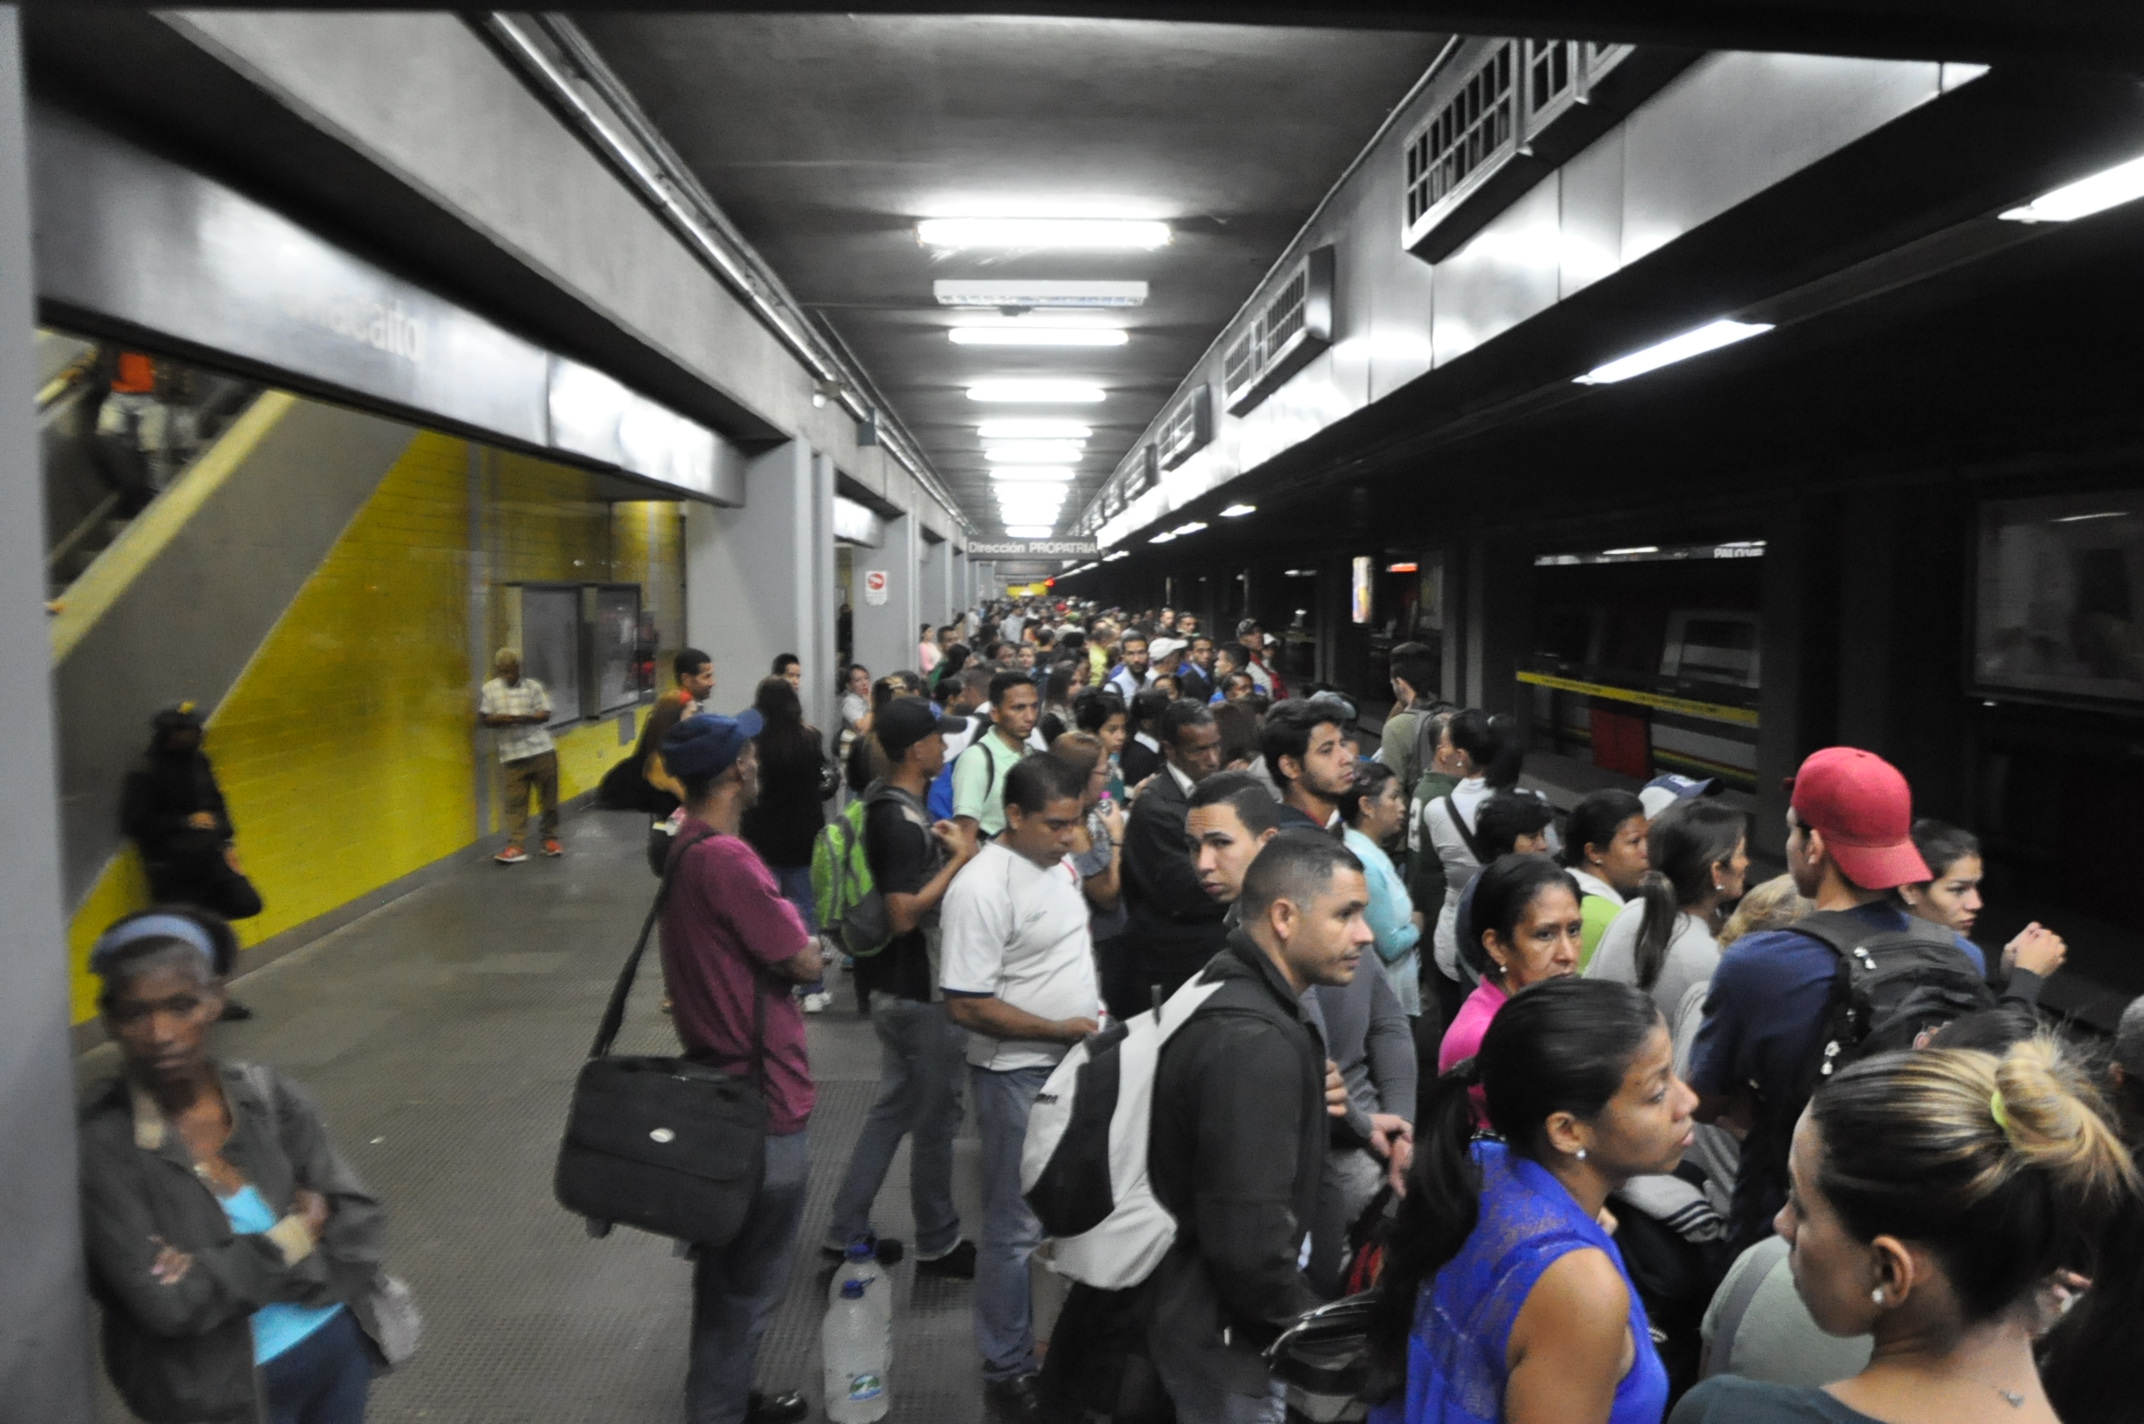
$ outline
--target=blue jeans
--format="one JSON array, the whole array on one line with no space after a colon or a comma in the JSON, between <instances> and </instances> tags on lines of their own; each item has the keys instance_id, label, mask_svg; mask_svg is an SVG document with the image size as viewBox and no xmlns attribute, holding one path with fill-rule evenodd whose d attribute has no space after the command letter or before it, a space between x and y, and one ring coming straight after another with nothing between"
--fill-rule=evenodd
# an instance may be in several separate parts
<instances>
[{"instance_id":1,"label":"blue jeans","mask_svg":"<svg viewBox=\"0 0 2144 1424\"><path fill-rule=\"evenodd\" d=\"M971 1085L979 1127L984 1218L973 1290L977 1338L987 1380L1007 1379L1035 1371L1039 1366L1033 1339L1029 1263L1042 1238L1041 1225L1024 1200L1020 1182L1021 1154L1032 1105L1048 1078L1051 1068L1038 1066L1001 1072L971 1066Z\"/></svg>"},{"instance_id":2,"label":"blue jeans","mask_svg":"<svg viewBox=\"0 0 2144 1424\"><path fill-rule=\"evenodd\" d=\"M834 1204L825 1245L837 1250L871 1231L870 1211L903 1135L913 1134L910 1183L918 1255L931 1258L949 1250L960 1240L959 1218L952 1199L952 1149L962 1118L962 1064L966 1034L952 1023L944 1006L894 998L874 994L870 1016L882 1048L881 1090L859 1135Z\"/></svg>"},{"instance_id":3,"label":"blue jeans","mask_svg":"<svg viewBox=\"0 0 2144 1424\"><path fill-rule=\"evenodd\" d=\"M759 1345L785 1292L804 1210L809 1167L807 1131L801 1130L767 1137L762 1182L736 1237L727 1246L701 1248L695 1259L690 1354L686 1389L688 1424L743 1424Z\"/></svg>"},{"instance_id":4,"label":"blue jeans","mask_svg":"<svg viewBox=\"0 0 2144 1424\"><path fill-rule=\"evenodd\" d=\"M366 1341L353 1313L346 1308L303 1339L260 1367L269 1424L363 1424L373 1361Z\"/></svg>"},{"instance_id":5,"label":"blue jeans","mask_svg":"<svg viewBox=\"0 0 2144 1424\"><path fill-rule=\"evenodd\" d=\"M817 923L815 897L812 885L810 865L799 866L770 866L782 895L796 909L808 932L817 933L819 927ZM797 995L824 992L824 978L808 984L797 985L794 991Z\"/></svg>"}]
</instances>

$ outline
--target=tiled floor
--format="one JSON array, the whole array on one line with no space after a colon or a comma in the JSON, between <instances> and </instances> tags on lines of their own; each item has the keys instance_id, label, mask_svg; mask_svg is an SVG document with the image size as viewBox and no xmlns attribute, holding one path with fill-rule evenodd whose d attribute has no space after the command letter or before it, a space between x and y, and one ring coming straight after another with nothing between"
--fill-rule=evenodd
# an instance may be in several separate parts
<instances>
[{"instance_id":1,"label":"tiled floor","mask_svg":"<svg viewBox=\"0 0 2144 1424\"><path fill-rule=\"evenodd\" d=\"M664 1241L623 1230L597 1241L551 1200L550 1175L571 1082L652 892L637 817L591 812L568 822L568 856L504 869L486 862L420 890L247 977L239 990L257 1019L222 1029L221 1055L273 1063L316 1093L339 1140L391 1211L390 1268L410 1281L426 1317L426 1340L418 1359L374 1386L372 1424L668 1424L681 1419L690 1269ZM816 1254L838 1178L877 1084L878 1045L838 975L836 1008L811 1020L810 1051L821 1094L812 1124L813 1180L793 1286L761 1352L762 1385L805 1388L818 1401L818 1328L826 1276ZM966 1283L916 1280L909 1263L897 1267L892 1419L967 1424L983 1417ZM621 1048L658 1053L671 1044L651 959L643 973ZM879 1230L909 1239L905 1146L881 1195ZM972 1129L955 1156L965 1221L975 1223ZM128 1417L107 1392L107 1418Z\"/></svg>"}]
</instances>

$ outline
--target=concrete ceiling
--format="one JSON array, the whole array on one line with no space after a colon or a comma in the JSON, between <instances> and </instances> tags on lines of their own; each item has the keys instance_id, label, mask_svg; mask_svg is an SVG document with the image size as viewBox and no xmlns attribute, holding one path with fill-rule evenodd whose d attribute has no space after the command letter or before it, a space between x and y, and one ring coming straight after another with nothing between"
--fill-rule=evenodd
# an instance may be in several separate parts
<instances>
[{"instance_id":1,"label":"concrete ceiling","mask_svg":"<svg viewBox=\"0 0 2144 1424\"><path fill-rule=\"evenodd\" d=\"M850 349L984 532L1001 530L976 427L982 418L1075 417L1093 429L1060 529L1110 472L1321 199L1443 46L1445 35L1036 18L583 13L574 18L701 182L793 291ZM936 305L934 278L1145 279L1151 294L1143 308L1066 318L1125 325L1131 340L1121 348L1048 350L953 345L948 328L1003 318ZM1152 253L942 252L920 246L914 228L925 217L989 215L1139 217L1171 222L1174 242ZM1100 406L981 405L964 394L977 379L1040 376L1092 379L1109 393Z\"/></svg>"}]
</instances>

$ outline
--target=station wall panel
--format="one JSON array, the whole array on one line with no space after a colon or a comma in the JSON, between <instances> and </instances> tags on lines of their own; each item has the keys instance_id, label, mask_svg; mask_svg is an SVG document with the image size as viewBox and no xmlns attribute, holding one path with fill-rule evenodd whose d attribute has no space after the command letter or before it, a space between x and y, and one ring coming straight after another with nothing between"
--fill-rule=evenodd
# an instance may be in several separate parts
<instances>
[{"instance_id":1,"label":"station wall panel","mask_svg":"<svg viewBox=\"0 0 2144 1424\"><path fill-rule=\"evenodd\" d=\"M210 718L206 743L231 810L241 861L265 900L264 914L239 926L245 946L299 927L469 848L497 821L481 803L496 796L497 776L479 773L491 740L474 728L476 683L503 626L503 585L516 581L639 582L661 632L660 670L681 633L682 553L678 505L666 502L606 503L587 473L519 455L473 449L468 441L424 431L391 468L272 627ZM75 910L69 934L76 1022L94 1015L95 982L86 972L87 951L103 926L148 901L147 882L130 847L109 863ZM638 733L645 710L636 708L557 734L562 799L590 791ZM487 646L471 648L472 631L494 630Z\"/></svg>"}]
</instances>

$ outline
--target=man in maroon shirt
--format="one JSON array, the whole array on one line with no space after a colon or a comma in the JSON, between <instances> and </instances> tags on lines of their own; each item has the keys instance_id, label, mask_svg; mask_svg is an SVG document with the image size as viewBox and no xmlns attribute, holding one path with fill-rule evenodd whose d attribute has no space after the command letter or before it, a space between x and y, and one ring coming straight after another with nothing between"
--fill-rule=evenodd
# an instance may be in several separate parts
<instances>
[{"instance_id":1,"label":"man in maroon shirt","mask_svg":"<svg viewBox=\"0 0 2144 1424\"><path fill-rule=\"evenodd\" d=\"M671 884L662 917L662 961L685 1057L760 1080L769 1106L764 1176L741 1229L727 1246L696 1251L691 1350L686 1391L688 1424L787 1424L803 1418L808 1408L800 1394L763 1395L751 1388L758 1346L784 1293L803 1215L809 1163L806 1124L814 1102L803 1017L790 989L822 974L819 949L760 856L737 835L740 819L757 794L758 713L748 710L734 718L704 714L684 719L665 736L661 749L664 766L682 787L687 820L677 833Z\"/></svg>"}]
</instances>

